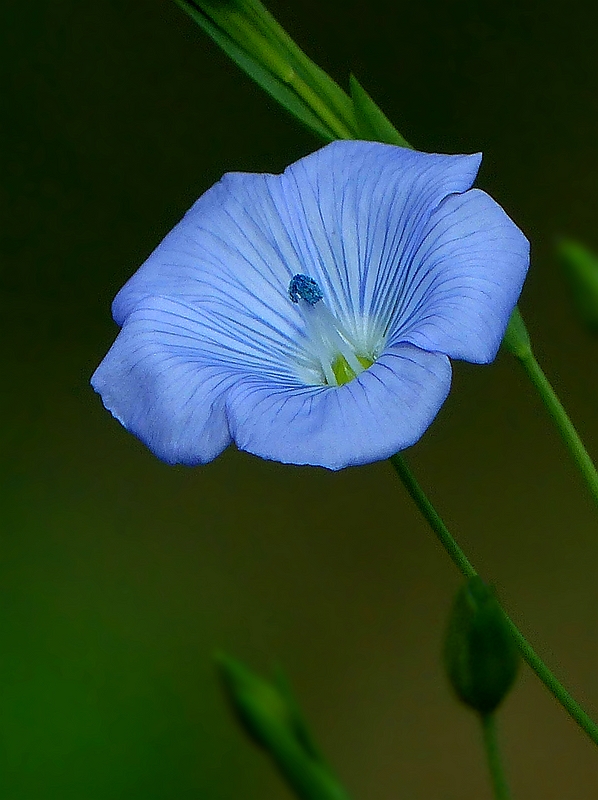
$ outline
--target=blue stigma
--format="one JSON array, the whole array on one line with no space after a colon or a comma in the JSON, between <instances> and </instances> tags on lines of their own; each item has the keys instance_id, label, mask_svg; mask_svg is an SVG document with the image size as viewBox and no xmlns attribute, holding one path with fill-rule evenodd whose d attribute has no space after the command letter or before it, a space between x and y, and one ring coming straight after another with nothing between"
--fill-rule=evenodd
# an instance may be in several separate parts
<instances>
[{"instance_id":1,"label":"blue stigma","mask_svg":"<svg viewBox=\"0 0 598 800\"><path fill-rule=\"evenodd\" d=\"M288 292L293 303L298 303L299 299L302 299L312 306L322 299L323 295L318 283L313 279L308 276L301 274L295 274L290 282Z\"/></svg>"}]
</instances>

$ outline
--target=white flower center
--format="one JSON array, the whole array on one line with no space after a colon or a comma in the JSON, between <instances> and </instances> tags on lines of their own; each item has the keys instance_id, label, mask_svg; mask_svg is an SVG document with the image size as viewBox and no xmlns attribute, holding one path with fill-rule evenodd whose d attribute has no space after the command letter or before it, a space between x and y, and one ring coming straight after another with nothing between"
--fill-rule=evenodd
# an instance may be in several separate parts
<instances>
[{"instance_id":1,"label":"white flower center","mask_svg":"<svg viewBox=\"0 0 598 800\"><path fill-rule=\"evenodd\" d=\"M298 274L293 277L289 286L289 295L291 300L298 305L305 322L311 349L318 362L325 383L330 386L338 386L350 381L370 366L374 360L370 355L359 352L350 334L324 303L322 292L316 281L308 276Z\"/></svg>"}]
</instances>

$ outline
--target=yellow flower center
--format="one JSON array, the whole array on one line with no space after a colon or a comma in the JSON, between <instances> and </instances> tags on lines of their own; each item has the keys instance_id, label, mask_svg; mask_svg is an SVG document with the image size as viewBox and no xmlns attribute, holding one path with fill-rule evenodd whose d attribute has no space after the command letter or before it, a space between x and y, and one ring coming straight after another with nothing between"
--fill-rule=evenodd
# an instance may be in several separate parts
<instances>
[{"instance_id":1,"label":"yellow flower center","mask_svg":"<svg viewBox=\"0 0 598 800\"><path fill-rule=\"evenodd\" d=\"M356 374L343 355L338 355L331 365L334 375L339 386L349 382L355 378ZM365 369L369 368L374 362L373 360L366 357L357 355L356 358L363 367Z\"/></svg>"}]
</instances>

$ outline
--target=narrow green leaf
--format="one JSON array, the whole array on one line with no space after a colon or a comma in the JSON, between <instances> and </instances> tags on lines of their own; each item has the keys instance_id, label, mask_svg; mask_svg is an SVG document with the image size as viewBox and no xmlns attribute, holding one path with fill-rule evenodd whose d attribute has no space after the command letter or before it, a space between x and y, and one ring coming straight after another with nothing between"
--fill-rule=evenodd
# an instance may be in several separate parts
<instances>
[{"instance_id":1,"label":"narrow green leaf","mask_svg":"<svg viewBox=\"0 0 598 800\"><path fill-rule=\"evenodd\" d=\"M412 147L390 122L384 113L359 83L353 74L350 78L351 95L353 102L355 119L360 138L399 146L412 149Z\"/></svg>"},{"instance_id":2,"label":"narrow green leaf","mask_svg":"<svg viewBox=\"0 0 598 800\"><path fill-rule=\"evenodd\" d=\"M286 62L317 94L346 126L354 135L356 131L352 100L342 88L300 48L262 3L258 0L237 0L247 18Z\"/></svg>"},{"instance_id":3,"label":"narrow green leaf","mask_svg":"<svg viewBox=\"0 0 598 800\"><path fill-rule=\"evenodd\" d=\"M305 102L290 88L283 83L280 79L273 75L246 51L232 40L230 36L216 25L202 12L186 0L174 0L212 39L228 56L262 88L272 96L276 101L314 133L327 142L336 138L332 131L318 119Z\"/></svg>"}]
</instances>

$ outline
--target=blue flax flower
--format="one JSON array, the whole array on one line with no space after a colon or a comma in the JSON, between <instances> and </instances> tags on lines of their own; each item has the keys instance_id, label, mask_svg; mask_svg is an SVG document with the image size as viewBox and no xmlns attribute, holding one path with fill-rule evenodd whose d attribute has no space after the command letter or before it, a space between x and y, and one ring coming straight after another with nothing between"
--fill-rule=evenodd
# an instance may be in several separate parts
<instances>
[{"instance_id":1,"label":"blue flax flower","mask_svg":"<svg viewBox=\"0 0 598 800\"><path fill-rule=\"evenodd\" d=\"M203 195L120 291L113 302L113 316L122 329L91 381L112 414L165 462L193 465L210 461L231 443L264 458L336 469L383 459L417 441L436 415L451 388L450 357L481 364L493 361L522 286L529 261L529 244L522 233L490 196L472 187L482 156L427 154L378 143L337 141L294 163L282 175L230 173Z\"/></svg>"}]
</instances>

